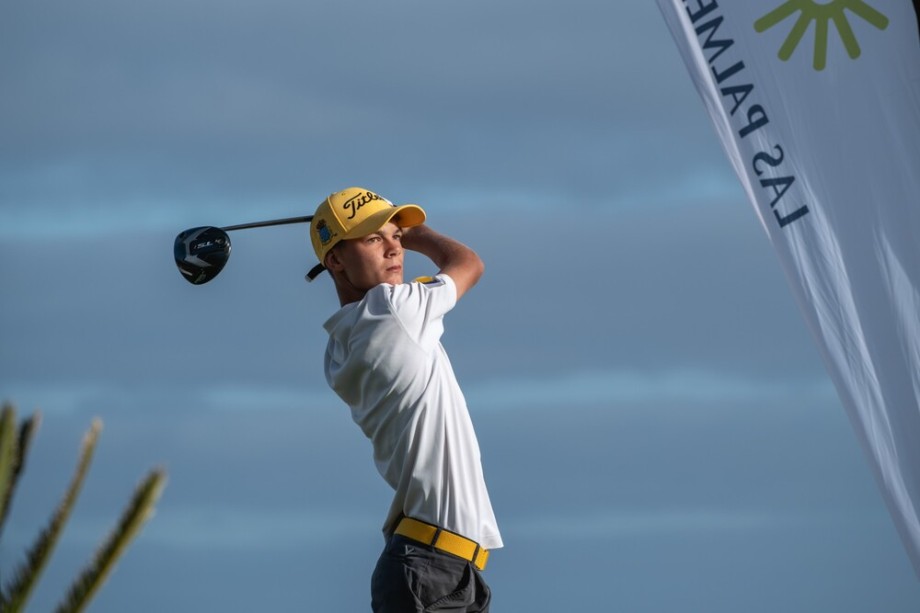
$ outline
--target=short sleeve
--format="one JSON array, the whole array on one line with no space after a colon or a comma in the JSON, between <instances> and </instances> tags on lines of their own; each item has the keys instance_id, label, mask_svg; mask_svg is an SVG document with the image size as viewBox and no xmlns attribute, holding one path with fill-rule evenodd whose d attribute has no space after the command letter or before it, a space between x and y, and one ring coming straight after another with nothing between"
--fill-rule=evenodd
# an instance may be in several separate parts
<instances>
[{"instance_id":1,"label":"short sleeve","mask_svg":"<svg viewBox=\"0 0 920 613\"><path fill-rule=\"evenodd\" d=\"M425 278L394 286L388 286L390 290L388 298L391 312L395 315L409 336L421 345L437 344L443 332L443 317L456 305L457 299L455 282L447 275L442 273L434 277Z\"/></svg>"}]
</instances>

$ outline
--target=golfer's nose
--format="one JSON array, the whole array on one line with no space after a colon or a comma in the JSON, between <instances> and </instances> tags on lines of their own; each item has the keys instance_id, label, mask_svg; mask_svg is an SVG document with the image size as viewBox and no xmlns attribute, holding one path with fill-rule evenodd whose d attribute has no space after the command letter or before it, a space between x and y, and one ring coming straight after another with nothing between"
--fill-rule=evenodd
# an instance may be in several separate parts
<instances>
[{"instance_id":1,"label":"golfer's nose","mask_svg":"<svg viewBox=\"0 0 920 613\"><path fill-rule=\"evenodd\" d=\"M397 255L401 250L401 245L399 240L395 238L385 238L385 243L386 251L387 255Z\"/></svg>"}]
</instances>

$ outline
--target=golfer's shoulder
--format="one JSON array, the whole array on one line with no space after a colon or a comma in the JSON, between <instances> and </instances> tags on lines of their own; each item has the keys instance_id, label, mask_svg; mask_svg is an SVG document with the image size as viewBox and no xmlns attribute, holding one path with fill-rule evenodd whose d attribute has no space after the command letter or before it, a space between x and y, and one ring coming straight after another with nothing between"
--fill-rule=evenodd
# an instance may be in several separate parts
<instances>
[{"instance_id":1,"label":"golfer's shoulder","mask_svg":"<svg viewBox=\"0 0 920 613\"><path fill-rule=\"evenodd\" d=\"M403 284L406 288L406 293L410 295L416 294L428 300L446 300L453 301L456 293L456 284L452 277L445 273L441 272L436 275L418 277L409 283Z\"/></svg>"},{"instance_id":2,"label":"golfer's shoulder","mask_svg":"<svg viewBox=\"0 0 920 613\"><path fill-rule=\"evenodd\" d=\"M423 276L415 278L412 283L416 283L429 290L435 288L452 286L454 283L450 276L444 273L433 276Z\"/></svg>"},{"instance_id":3,"label":"golfer's shoulder","mask_svg":"<svg viewBox=\"0 0 920 613\"><path fill-rule=\"evenodd\" d=\"M393 309L399 312L406 310L429 310L434 306L436 310L440 310L435 305L443 305L449 309L456 301L456 290L454 282L449 276L442 273L435 276L417 278L412 281L396 285L386 285L379 286L374 290L383 290L373 298L384 298Z\"/></svg>"}]
</instances>

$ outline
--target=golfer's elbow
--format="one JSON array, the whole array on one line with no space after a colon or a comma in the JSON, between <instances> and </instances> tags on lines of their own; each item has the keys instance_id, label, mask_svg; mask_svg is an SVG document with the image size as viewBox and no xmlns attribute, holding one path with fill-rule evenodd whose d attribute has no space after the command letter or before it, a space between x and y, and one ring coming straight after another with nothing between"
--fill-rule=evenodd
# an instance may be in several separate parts
<instances>
[{"instance_id":1,"label":"golfer's elbow","mask_svg":"<svg viewBox=\"0 0 920 613\"><path fill-rule=\"evenodd\" d=\"M474 279L474 283L479 281L479 280L483 275L485 271L485 264L479 255L474 251L470 250L470 261L469 265L471 270L471 274Z\"/></svg>"},{"instance_id":2,"label":"golfer's elbow","mask_svg":"<svg viewBox=\"0 0 920 613\"><path fill-rule=\"evenodd\" d=\"M472 249L466 248L460 253L456 254L451 263L442 270L451 277L456 287L458 299L464 295L467 291L477 284L484 273L485 265L481 258Z\"/></svg>"}]
</instances>

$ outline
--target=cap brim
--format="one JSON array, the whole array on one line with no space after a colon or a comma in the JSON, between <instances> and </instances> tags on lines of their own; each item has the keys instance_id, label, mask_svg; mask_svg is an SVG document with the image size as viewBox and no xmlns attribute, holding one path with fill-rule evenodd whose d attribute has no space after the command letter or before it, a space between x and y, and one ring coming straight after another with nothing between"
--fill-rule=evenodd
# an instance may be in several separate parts
<instances>
[{"instance_id":1,"label":"cap brim","mask_svg":"<svg viewBox=\"0 0 920 613\"><path fill-rule=\"evenodd\" d=\"M351 229L342 239L345 240L359 238L375 232L391 221L403 228L419 225L425 222L426 214L422 208L414 204L406 204L386 209L373 214Z\"/></svg>"}]
</instances>

